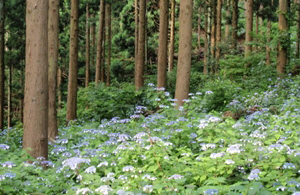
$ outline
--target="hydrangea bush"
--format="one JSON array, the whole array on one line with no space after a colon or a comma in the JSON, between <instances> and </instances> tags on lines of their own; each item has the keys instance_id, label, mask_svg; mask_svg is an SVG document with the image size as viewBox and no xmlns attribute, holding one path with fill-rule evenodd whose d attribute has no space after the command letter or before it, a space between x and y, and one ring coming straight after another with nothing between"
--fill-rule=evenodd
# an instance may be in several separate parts
<instances>
[{"instance_id":1,"label":"hydrangea bush","mask_svg":"<svg viewBox=\"0 0 300 195\"><path fill-rule=\"evenodd\" d=\"M278 86L271 86L269 91L260 92L244 97L237 93L226 105L228 109L258 107L255 111L248 113L237 121L230 118L224 118L220 112L209 112L211 98L215 93L214 89L190 94L184 106L176 110L174 106L177 100L172 98L168 92L150 86L148 98L153 100L158 108L157 112L150 115L142 115L148 109L143 106L137 106L133 115L126 119L117 117L107 120L74 121L67 127L61 128L55 143L49 142L49 159L31 159L22 149L22 130L16 129L5 130L0 137L0 194L29 194L33 193L48 194L101 194L105 195L114 194L122 195L137 194L275 194L300 194L300 122L299 118L300 114L300 91L299 81L288 79L278 79ZM272 112L271 106L278 106L278 112ZM29 159L34 163L27 163Z\"/></svg>"}]
</instances>

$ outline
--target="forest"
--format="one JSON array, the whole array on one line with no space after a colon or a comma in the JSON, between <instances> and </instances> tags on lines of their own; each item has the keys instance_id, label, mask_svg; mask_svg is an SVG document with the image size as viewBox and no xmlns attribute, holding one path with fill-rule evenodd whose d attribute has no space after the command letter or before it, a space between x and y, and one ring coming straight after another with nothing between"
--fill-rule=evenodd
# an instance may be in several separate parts
<instances>
[{"instance_id":1,"label":"forest","mask_svg":"<svg viewBox=\"0 0 300 195\"><path fill-rule=\"evenodd\" d=\"M270 195L274 194L300 195L300 0L79 0L0 0L0 195L55 195L59 194L80 195L96 194L107 195L185 194L190 195Z\"/></svg>"}]
</instances>

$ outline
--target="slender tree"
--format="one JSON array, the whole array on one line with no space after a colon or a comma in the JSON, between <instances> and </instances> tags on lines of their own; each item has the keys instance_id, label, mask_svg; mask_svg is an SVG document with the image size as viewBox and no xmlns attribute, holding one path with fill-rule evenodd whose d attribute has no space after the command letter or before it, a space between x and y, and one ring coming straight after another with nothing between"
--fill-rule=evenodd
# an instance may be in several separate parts
<instances>
[{"instance_id":1,"label":"slender tree","mask_svg":"<svg viewBox=\"0 0 300 195\"><path fill-rule=\"evenodd\" d=\"M160 15L159 34L159 39L158 58L158 70L157 83L157 87L161 88L162 87L166 88L167 74L167 58L168 34L168 20L169 0L160 0Z\"/></svg>"},{"instance_id":2,"label":"slender tree","mask_svg":"<svg viewBox=\"0 0 300 195\"><path fill-rule=\"evenodd\" d=\"M107 37L106 39L108 43L107 54L107 67L106 72L107 70L106 76L107 74L106 80L106 84L109 88L110 84L110 74L111 58L112 43L111 36L112 32L110 31L112 30L111 23L111 4L109 3L106 4L106 9L105 14L106 12L106 17L107 25L106 23L107 29Z\"/></svg>"},{"instance_id":3,"label":"slender tree","mask_svg":"<svg viewBox=\"0 0 300 195\"><path fill-rule=\"evenodd\" d=\"M139 0L135 0L134 4L135 10L135 64L137 64L138 54L138 44L139 28Z\"/></svg>"},{"instance_id":4,"label":"slender tree","mask_svg":"<svg viewBox=\"0 0 300 195\"><path fill-rule=\"evenodd\" d=\"M169 59L168 70L169 72L173 70L174 64L174 53L175 37L175 4L176 4L175 0L170 0L171 2L171 8L170 29L170 33L169 50Z\"/></svg>"},{"instance_id":5,"label":"slender tree","mask_svg":"<svg viewBox=\"0 0 300 195\"><path fill-rule=\"evenodd\" d=\"M105 7L105 3L104 5L104 10L103 23L104 21L103 26L104 24L103 28L103 32L102 47L101 60L100 77L100 81L103 83L105 83L105 74L106 76L105 69L105 56L106 50L105 46L106 40L106 31L105 24L106 18Z\"/></svg>"},{"instance_id":6,"label":"slender tree","mask_svg":"<svg viewBox=\"0 0 300 195\"><path fill-rule=\"evenodd\" d=\"M245 44L245 57L249 57L252 51L252 46L253 45L249 44L253 39L251 33L253 30L253 0L247 0L246 11L246 27ZM248 64L245 65L248 66Z\"/></svg>"},{"instance_id":7,"label":"slender tree","mask_svg":"<svg viewBox=\"0 0 300 195\"><path fill-rule=\"evenodd\" d=\"M57 88L58 104L58 110L61 110L62 108L62 96L61 92L62 76L62 71L60 66L57 71Z\"/></svg>"},{"instance_id":8,"label":"slender tree","mask_svg":"<svg viewBox=\"0 0 300 195\"><path fill-rule=\"evenodd\" d=\"M90 74L90 30L89 21L90 17L89 8L89 4L87 1L86 6L86 66L85 83L85 87L87 87L89 86Z\"/></svg>"},{"instance_id":9,"label":"slender tree","mask_svg":"<svg viewBox=\"0 0 300 195\"><path fill-rule=\"evenodd\" d=\"M27 0L26 9L26 55L25 90L24 120L23 148L26 149L30 148L30 150L26 150L35 158L40 157L48 158L48 10L49 0Z\"/></svg>"},{"instance_id":10,"label":"slender tree","mask_svg":"<svg viewBox=\"0 0 300 195\"><path fill-rule=\"evenodd\" d=\"M192 22L193 4L193 0L186 0L180 2L179 35L179 52L178 57L177 74L176 85L175 98L178 100L177 105L179 106L183 105L183 100L188 98L189 89L190 81L191 59L191 54L192 44L191 40L192 34Z\"/></svg>"},{"instance_id":11,"label":"slender tree","mask_svg":"<svg viewBox=\"0 0 300 195\"><path fill-rule=\"evenodd\" d=\"M92 14L90 18L92 18L92 22L90 26L90 30L91 42L91 61L90 66L95 67L95 56L96 40L96 36L95 29L96 25L94 20L95 18L94 14L93 16Z\"/></svg>"},{"instance_id":12,"label":"slender tree","mask_svg":"<svg viewBox=\"0 0 300 195\"><path fill-rule=\"evenodd\" d=\"M231 14L230 12L231 0L226 0L226 19L225 34L225 39L228 40L230 33L230 25L231 21L230 23L231 20L229 18Z\"/></svg>"},{"instance_id":13,"label":"slender tree","mask_svg":"<svg viewBox=\"0 0 300 195\"><path fill-rule=\"evenodd\" d=\"M70 54L69 67L68 86L67 107L67 118L66 116L67 121L73 120L76 119L77 99L77 88L78 66L78 21L79 15L78 17L79 5L79 0L71 0L71 12L70 33Z\"/></svg>"},{"instance_id":14,"label":"slender tree","mask_svg":"<svg viewBox=\"0 0 300 195\"><path fill-rule=\"evenodd\" d=\"M48 60L49 64L48 77L48 91L49 95L48 112L48 137L54 140L58 133L57 117L56 98L57 91L56 87L57 83L57 76L58 60L59 38L59 0L49 0L49 9L48 32Z\"/></svg>"},{"instance_id":15,"label":"slender tree","mask_svg":"<svg viewBox=\"0 0 300 195\"><path fill-rule=\"evenodd\" d=\"M285 33L288 28L287 16L286 14L288 10L288 1L286 0L279 0L279 9L278 26L279 30L281 33ZM285 72L285 68L287 61L287 47L284 41L283 43L281 39L278 44L278 48L277 65L277 71L279 74L283 74Z\"/></svg>"},{"instance_id":16,"label":"slender tree","mask_svg":"<svg viewBox=\"0 0 300 195\"><path fill-rule=\"evenodd\" d=\"M197 28L198 32L198 49L200 52L201 46L201 24L202 20L201 22L202 12L202 5L199 5L198 10L198 30Z\"/></svg>"},{"instance_id":17,"label":"slender tree","mask_svg":"<svg viewBox=\"0 0 300 195\"><path fill-rule=\"evenodd\" d=\"M216 59L219 60L221 51L220 52L220 48L222 33L221 35L222 25L222 0L218 0L217 3L217 16L216 20L217 18L216 34Z\"/></svg>"},{"instance_id":18,"label":"slender tree","mask_svg":"<svg viewBox=\"0 0 300 195\"><path fill-rule=\"evenodd\" d=\"M102 51L103 47L102 46L103 40L104 22L104 13L105 9L104 0L100 0L100 8L99 25L98 35L97 46L97 53L96 64L96 68L95 83L98 84L101 79L101 75L102 61Z\"/></svg>"},{"instance_id":19,"label":"slender tree","mask_svg":"<svg viewBox=\"0 0 300 195\"><path fill-rule=\"evenodd\" d=\"M296 57L299 58L300 58L300 0L296 0L297 14L297 34L296 49Z\"/></svg>"},{"instance_id":20,"label":"slender tree","mask_svg":"<svg viewBox=\"0 0 300 195\"><path fill-rule=\"evenodd\" d=\"M4 41L5 43L4 36L4 0L0 0L0 130L4 129L4 103L5 93L4 86L5 78L5 73L4 54Z\"/></svg>"},{"instance_id":21,"label":"slender tree","mask_svg":"<svg viewBox=\"0 0 300 195\"><path fill-rule=\"evenodd\" d=\"M209 12L207 8L208 6L207 1L205 4L205 16L204 27L205 31L204 42L204 61L203 70L203 74L206 75L208 74L208 70L209 54L210 56L209 49L209 31L210 33L209 28Z\"/></svg>"},{"instance_id":22,"label":"slender tree","mask_svg":"<svg viewBox=\"0 0 300 195\"><path fill-rule=\"evenodd\" d=\"M12 88L12 79L13 65L10 65L8 71L8 91L7 95L8 97L8 103L7 116L8 114L7 119L7 124L8 128L11 127L12 127L12 94L11 96ZM21 99L22 102L25 101ZM22 114L21 115L22 117Z\"/></svg>"},{"instance_id":23,"label":"slender tree","mask_svg":"<svg viewBox=\"0 0 300 195\"><path fill-rule=\"evenodd\" d=\"M143 85L143 76L145 64L145 40L146 16L146 0L140 0L139 3L139 31L138 50L138 55L137 62L135 66L135 84L136 90L139 90Z\"/></svg>"},{"instance_id":24,"label":"slender tree","mask_svg":"<svg viewBox=\"0 0 300 195\"><path fill-rule=\"evenodd\" d=\"M238 9L238 0L232 0L232 6L233 10L232 17L232 35L233 43L232 48L236 50L237 50L237 46L238 38L237 34L238 30L238 15L239 17Z\"/></svg>"}]
</instances>

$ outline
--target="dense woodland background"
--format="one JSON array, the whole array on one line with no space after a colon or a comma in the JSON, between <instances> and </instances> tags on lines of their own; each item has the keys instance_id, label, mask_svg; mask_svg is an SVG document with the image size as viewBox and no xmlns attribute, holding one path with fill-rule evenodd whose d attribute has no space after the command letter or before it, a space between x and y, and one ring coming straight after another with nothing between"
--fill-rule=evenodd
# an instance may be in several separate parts
<instances>
[{"instance_id":1,"label":"dense woodland background","mask_svg":"<svg viewBox=\"0 0 300 195\"><path fill-rule=\"evenodd\" d=\"M300 67L300 0L121 0L117 1L107 0L0 0L0 128L4 137L19 132L18 136L22 136L21 146L34 158L42 157L46 159L51 155L48 151L52 143L62 143L59 138L65 135L63 128L72 128L87 122L104 124L108 120L130 120L133 124L141 118L147 120L156 114L164 113L165 109L174 108L173 112L192 120L199 116L212 113L222 116L224 121L229 117L235 120L245 119L250 115L268 108L271 114L278 115L284 111L285 99L297 96L296 89ZM272 87L278 87L278 92L272 91L275 97L265 100ZM201 186L206 177L196 179L191 185ZM156 169L164 172L158 161ZM220 120L210 118L206 116L208 121L215 122ZM206 136L217 137L220 132ZM177 140L176 145L182 147L182 142ZM174 117L167 111L167 116ZM58 158L51 156L52 160ZM197 99L202 94L203 98Z\"/></svg>"}]
</instances>

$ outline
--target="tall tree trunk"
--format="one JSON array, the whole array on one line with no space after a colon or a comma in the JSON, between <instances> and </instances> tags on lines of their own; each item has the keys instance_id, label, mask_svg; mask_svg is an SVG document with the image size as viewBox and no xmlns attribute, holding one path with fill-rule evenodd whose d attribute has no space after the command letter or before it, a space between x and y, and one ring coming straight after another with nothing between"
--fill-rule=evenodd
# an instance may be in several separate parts
<instances>
[{"instance_id":1,"label":"tall tree trunk","mask_svg":"<svg viewBox=\"0 0 300 195\"><path fill-rule=\"evenodd\" d=\"M249 57L251 54L252 50L252 46L253 45L249 44L253 39L251 33L253 30L253 0L247 0L246 13L246 27L245 44L245 57ZM245 65L248 66L248 64Z\"/></svg>"},{"instance_id":2,"label":"tall tree trunk","mask_svg":"<svg viewBox=\"0 0 300 195\"><path fill-rule=\"evenodd\" d=\"M209 54L210 56L209 49L209 37L208 39L209 33L208 35L209 31L209 13L208 15L209 11L207 9L207 3L205 3L205 19L204 23L205 22L204 26L205 30L204 45L204 61L203 74L206 75L208 74L208 70Z\"/></svg>"},{"instance_id":3,"label":"tall tree trunk","mask_svg":"<svg viewBox=\"0 0 300 195\"><path fill-rule=\"evenodd\" d=\"M61 91L62 77L62 71L60 66L57 71L57 88L58 104L58 110L61 110L62 108L62 95Z\"/></svg>"},{"instance_id":4,"label":"tall tree trunk","mask_svg":"<svg viewBox=\"0 0 300 195\"><path fill-rule=\"evenodd\" d=\"M12 127L12 94L11 96L12 89L11 91L12 87L12 72L13 66L11 65L9 65L8 80L8 109L7 116L8 114L7 118L8 116L7 124L8 128L11 127Z\"/></svg>"},{"instance_id":5,"label":"tall tree trunk","mask_svg":"<svg viewBox=\"0 0 300 195\"><path fill-rule=\"evenodd\" d=\"M175 4L176 4L175 0L171 0L171 10L170 27L170 34L169 51L169 63L168 70L170 73L173 69L174 65L174 53L175 37Z\"/></svg>"},{"instance_id":6,"label":"tall tree trunk","mask_svg":"<svg viewBox=\"0 0 300 195\"><path fill-rule=\"evenodd\" d=\"M286 0L279 0L279 11L278 26L279 30L281 33L285 33L288 28L287 16L286 16L288 9L288 1ZM281 42L279 42L283 40L279 40L278 47L277 66L277 71L279 74L283 74L285 72L285 68L287 61L287 47Z\"/></svg>"},{"instance_id":7,"label":"tall tree trunk","mask_svg":"<svg viewBox=\"0 0 300 195\"><path fill-rule=\"evenodd\" d=\"M90 31L91 41L92 39L91 44L91 61L90 66L93 67L95 66L95 57L96 41L96 36L95 29L96 25L94 21L95 16L93 15L92 14L90 18L94 19L93 20L90 26Z\"/></svg>"},{"instance_id":8,"label":"tall tree trunk","mask_svg":"<svg viewBox=\"0 0 300 195\"><path fill-rule=\"evenodd\" d=\"M138 54L138 44L139 28L139 0L135 0L134 4L135 2L135 64L137 64Z\"/></svg>"},{"instance_id":9,"label":"tall tree trunk","mask_svg":"<svg viewBox=\"0 0 300 195\"><path fill-rule=\"evenodd\" d=\"M139 6L140 4L139 21L139 29L138 48L138 54L137 63L135 66L135 84L136 90L139 90L143 85L143 77L145 62L145 40L146 18L146 0L140 0Z\"/></svg>"},{"instance_id":10,"label":"tall tree trunk","mask_svg":"<svg viewBox=\"0 0 300 195\"><path fill-rule=\"evenodd\" d=\"M0 0L0 130L3 130L4 128L4 106L5 90L4 86L5 80L5 72L4 55L4 48L5 46L4 41L5 43L4 36L4 8L4 0Z\"/></svg>"},{"instance_id":11,"label":"tall tree trunk","mask_svg":"<svg viewBox=\"0 0 300 195\"><path fill-rule=\"evenodd\" d=\"M85 87L88 87L89 86L90 74L90 28L89 21L90 17L89 10L89 5L90 4L86 3L86 66L85 83Z\"/></svg>"},{"instance_id":12,"label":"tall tree trunk","mask_svg":"<svg viewBox=\"0 0 300 195\"><path fill-rule=\"evenodd\" d=\"M102 83L105 83L105 74L106 76L105 69L106 69L105 66L105 55L106 47L105 49L106 43L106 30L105 26L106 20L106 14L104 9L104 24L103 35L102 35L103 37L102 44L101 65L101 79L100 79ZM104 6L105 8L106 3Z\"/></svg>"},{"instance_id":13,"label":"tall tree trunk","mask_svg":"<svg viewBox=\"0 0 300 195\"><path fill-rule=\"evenodd\" d=\"M96 66L96 70L95 81L96 85L98 84L101 79L101 75L102 61L102 46L103 40L104 22L104 13L105 9L104 4L104 0L100 0L100 9L99 24L97 46L97 53Z\"/></svg>"},{"instance_id":14,"label":"tall tree trunk","mask_svg":"<svg viewBox=\"0 0 300 195\"><path fill-rule=\"evenodd\" d=\"M160 15L159 34L159 39L158 58L158 70L157 83L157 87L161 88L162 87L166 88L167 76L167 60L168 32L168 16L169 4L169 0L160 0L160 6L159 4L160 10Z\"/></svg>"},{"instance_id":15,"label":"tall tree trunk","mask_svg":"<svg viewBox=\"0 0 300 195\"><path fill-rule=\"evenodd\" d=\"M221 51L220 52L220 48L222 33L221 35L222 25L222 0L218 0L217 5L217 18L216 35L216 59L219 60Z\"/></svg>"},{"instance_id":16,"label":"tall tree trunk","mask_svg":"<svg viewBox=\"0 0 300 195\"><path fill-rule=\"evenodd\" d=\"M232 14L232 30L233 46L232 44L233 49L237 50L237 46L238 38L237 34L238 28L238 14L239 16L238 9L238 0L232 0L233 13Z\"/></svg>"},{"instance_id":17,"label":"tall tree trunk","mask_svg":"<svg viewBox=\"0 0 300 195\"><path fill-rule=\"evenodd\" d=\"M184 104L183 100L188 98L189 89L190 85L190 77L191 63L191 59L192 39L191 41L192 33L192 22L193 4L193 0L186 0L180 2L180 16L179 20L180 24L179 29L179 52L178 57L177 74L176 85L175 98L178 100L177 105L180 106Z\"/></svg>"},{"instance_id":18,"label":"tall tree trunk","mask_svg":"<svg viewBox=\"0 0 300 195\"><path fill-rule=\"evenodd\" d=\"M270 43L271 39L271 21L272 20L268 19L267 27L268 31L267 29L267 34L268 38L266 39L268 39L266 49L266 64L268 67L271 63L271 55L270 57L271 52L271 48L268 44Z\"/></svg>"},{"instance_id":19,"label":"tall tree trunk","mask_svg":"<svg viewBox=\"0 0 300 195\"><path fill-rule=\"evenodd\" d=\"M298 7L297 12L297 34L296 49L296 58L300 58L300 0L297 0L296 3L297 3L296 6L298 6L297 9Z\"/></svg>"},{"instance_id":20,"label":"tall tree trunk","mask_svg":"<svg viewBox=\"0 0 300 195\"><path fill-rule=\"evenodd\" d=\"M106 20L107 22L107 38L106 38L108 43L107 54L107 71L106 84L109 88L110 84L110 74L111 58L111 48L112 50L111 44L112 46L111 41L111 6L108 2L106 6L106 12L105 10L107 18Z\"/></svg>"},{"instance_id":21,"label":"tall tree trunk","mask_svg":"<svg viewBox=\"0 0 300 195\"><path fill-rule=\"evenodd\" d=\"M257 13L256 14L256 26L255 33L257 37L259 33L259 17ZM258 41L256 38L255 42L256 40L256 43L254 47L253 48L254 51L257 51L258 49L257 43Z\"/></svg>"},{"instance_id":22,"label":"tall tree trunk","mask_svg":"<svg viewBox=\"0 0 300 195\"><path fill-rule=\"evenodd\" d=\"M198 10L198 48L199 52L201 48L201 21L202 11L202 7L203 6L199 5Z\"/></svg>"},{"instance_id":23,"label":"tall tree trunk","mask_svg":"<svg viewBox=\"0 0 300 195\"><path fill-rule=\"evenodd\" d=\"M227 41L230 35L230 22L229 18L231 14L230 12L231 0L227 0L226 5L226 19L225 34L225 38Z\"/></svg>"},{"instance_id":24,"label":"tall tree trunk","mask_svg":"<svg viewBox=\"0 0 300 195\"><path fill-rule=\"evenodd\" d=\"M23 147L33 158L41 157L48 158L48 10L49 0L27 0L26 9L26 65L25 88L24 122Z\"/></svg>"},{"instance_id":25,"label":"tall tree trunk","mask_svg":"<svg viewBox=\"0 0 300 195\"><path fill-rule=\"evenodd\" d=\"M48 32L48 59L49 65L48 74L48 91L49 95L48 110L48 137L52 139L53 140L55 140L55 138L58 134L57 116L56 99L56 89L58 61L59 38L59 0L50 0L49 3L49 9Z\"/></svg>"},{"instance_id":26,"label":"tall tree trunk","mask_svg":"<svg viewBox=\"0 0 300 195\"><path fill-rule=\"evenodd\" d=\"M217 29L216 31L217 21L217 0L212 0L212 13L211 13L213 24L212 22L211 38L211 49L212 57L215 58L216 56L216 33ZM215 64L212 70L212 73L215 73Z\"/></svg>"},{"instance_id":27,"label":"tall tree trunk","mask_svg":"<svg viewBox=\"0 0 300 195\"><path fill-rule=\"evenodd\" d=\"M72 120L76 119L77 103L77 88L78 66L78 22L79 0L71 0L71 12L70 33L70 54L69 67L68 86L67 107L67 116L66 118L68 122Z\"/></svg>"}]
</instances>

